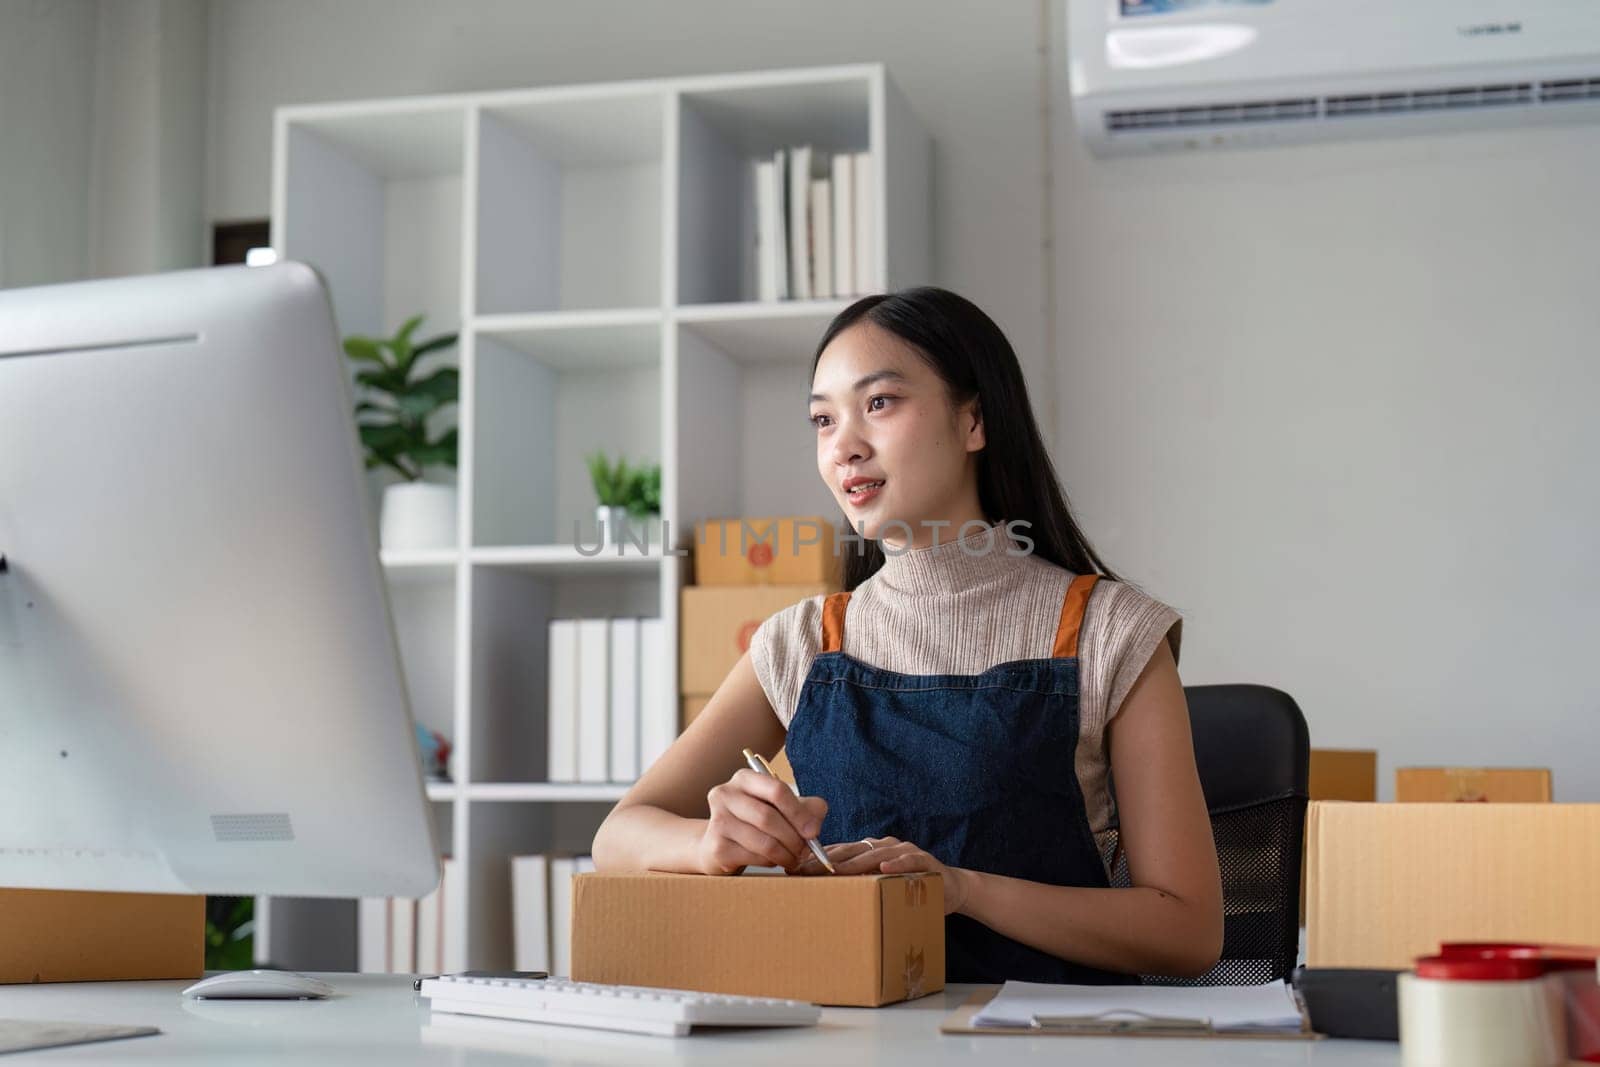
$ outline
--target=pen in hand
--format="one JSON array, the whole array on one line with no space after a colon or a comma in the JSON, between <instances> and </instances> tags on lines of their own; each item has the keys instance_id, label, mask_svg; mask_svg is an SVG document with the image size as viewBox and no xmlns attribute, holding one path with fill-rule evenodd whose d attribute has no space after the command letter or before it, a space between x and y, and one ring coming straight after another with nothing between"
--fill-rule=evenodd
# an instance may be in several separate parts
<instances>
[{"instance_id":1,"label":"pen in hand","mask_svg":"<svg viewBox=\"0 0 1600 1067\"><path fill-rule=\"evenodd\" d=\"M745 747L743 754L750 768L757 773L768 777L777 778L770 766L762 756ZM825 869L831 874L835 874L836 870L815 838L807 838L806 842L811 851ZM798 797L798 789L790 782L790 788Z\"/></svg>"}]
</instances>

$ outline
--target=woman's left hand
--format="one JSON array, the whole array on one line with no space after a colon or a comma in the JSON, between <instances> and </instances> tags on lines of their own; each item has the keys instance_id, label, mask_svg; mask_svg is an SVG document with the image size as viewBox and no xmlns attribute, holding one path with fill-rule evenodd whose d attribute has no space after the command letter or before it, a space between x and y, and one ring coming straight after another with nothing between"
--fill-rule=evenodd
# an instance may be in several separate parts
<instances>
[{"instance_id":1,"label":"woman's left hand","mask_svg":"<svg viewBox=\"0 0 1600 1067\"><path fill-rule=\"evenodd\" d=\"M824 850L838 875L936 873L943 877L945 914L955 913L965 907L970 892L973 871L947 866L929 853L914 844L890 836L824 846ZM808 854L805 861L794 873L806 875L825 875L826 871L815 857Z\"/></svg>"}]
</instances>

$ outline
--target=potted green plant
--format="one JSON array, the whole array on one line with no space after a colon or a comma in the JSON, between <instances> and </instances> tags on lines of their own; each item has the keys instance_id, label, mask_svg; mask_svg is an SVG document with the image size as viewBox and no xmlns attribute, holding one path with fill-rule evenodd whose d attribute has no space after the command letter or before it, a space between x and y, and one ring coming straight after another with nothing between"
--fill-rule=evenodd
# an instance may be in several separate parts
<instances>
[{"instance_id":1,"label":"potted green plant","mask_svg":"<svg viewBox=\"0 0 1600 1067\"><path fill-rule=\"evenodd\" d=\"M633 485L637 475L620 455L613 465L601 450L586 454L585 459L598 503L596 517L602 545L617 545L624 540L628 511L628 504L635 492Z\"/></svg>"},{"instance_id":2,"label":"potted green plant","mask_svg":"<svg viewBox=\"0 0 1600 1067\"><path fill-rule=\"evenodd\" d=\"M344 352L357 365L356 380L363 394L356 408L360 439L366 454L366 468L386 470L400 478L384 490L379 538L384 549L414 549L446 547L456 544L457 494L455 486L423 481L426 468L457 467L457 432L454 428L430 438L428 422L458 401L459 373L455 367L438 367L428 372L422 369L423 357L456 344L457 334L448 332L418 342L411 339L425 317L419 313L407 320L392 337L380 338L353 335L344 339Z\"/></svg>"},{"instance_id":3,"label":"potted green plant","mask_svg":"<svg viewBox=\"0 0 1600 1067\"><path fill-rule=\"evenodd\" d=\"M663 541L660 525L661 497L661 468L657 463L645 467L638 468L630 485L631 490L626 508L631 521L642 526L646 532L645 545Z\"/></svg>"}]
</instances>

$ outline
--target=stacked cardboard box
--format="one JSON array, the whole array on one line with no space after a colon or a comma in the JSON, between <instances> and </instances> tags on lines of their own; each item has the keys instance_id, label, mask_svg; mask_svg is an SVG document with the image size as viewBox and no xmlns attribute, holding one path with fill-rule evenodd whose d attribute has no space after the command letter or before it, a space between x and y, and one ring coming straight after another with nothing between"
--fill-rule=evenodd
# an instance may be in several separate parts
<instances>
[{"instance_id":1,"label":"stacked cardboard box","mask_svg":"<svg viewBox=\"0 0 1600 1067\"><path fill-rule=\"evenodd\" d=\"M834 550L834 528L826 518L811 517L711 519L699 525L694 545L695 583L682 589L680 651L681 726L687 728L747 649L757 627L773 614L801 600L838 589L838 558Z\"/></svg>"},{"instance_id":2,"label":"stacked cardboard box","mask_svg":"<svg viewBox=\"0 0 1600 1067\"><path fill-rule=\"evenodd\" d=\"M1311 801L1332 800L1372 802L1377 801L1377 752L1373 750L1323 749L1314 748L1310 751L1308 795ZM1307 871L1303 846L1299 903L1299 918L1302 928L1306 923Z\"/></svg>"},{"instance_id":3,"label":"stacked cardboard box","mask_svg":"<svg viewBox=\"0 0 1600 1067\"><path fill-rule=\"evenodd\" d=\"M1396 802L1452 803L1465 802L1521 803L1549 803L1552 799L1552 776L1549 768L1496 768L1411 767L1396 769Z\"/></svg>"},{"instance_id":4,"label":"stacked cardboard box","mask_svg":"<svg viewBox=\"0 0 1600 1067\"><path fill-rule=\"evenodd\" d=\"M1600 804L1514 803L1312 803L1308 823L1308 965L1315 967L1409 968L1416 956L1431 954L1445 941L1504 941L1583 945L1600 944L1600 908L1595 907L1594 888L1600 881Z\"/></svg>"}]
</instances>

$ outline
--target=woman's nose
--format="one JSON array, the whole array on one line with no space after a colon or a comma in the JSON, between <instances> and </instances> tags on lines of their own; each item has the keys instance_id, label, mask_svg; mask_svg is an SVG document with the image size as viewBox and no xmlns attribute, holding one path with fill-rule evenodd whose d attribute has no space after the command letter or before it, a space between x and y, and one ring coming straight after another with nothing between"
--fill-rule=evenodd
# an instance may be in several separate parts
<instances>
[{"instance_id":1,"label":"woman's nose","mask_svg":"<svg viewBox=\"0 0 1600 1067\"><path fill-rule=\"evenodd\" d=\"M848 466L866 457L869 450L864 440L848 425L841 424L831 443L831 458L836 465Z\"/></svg>"}]
</instances>

